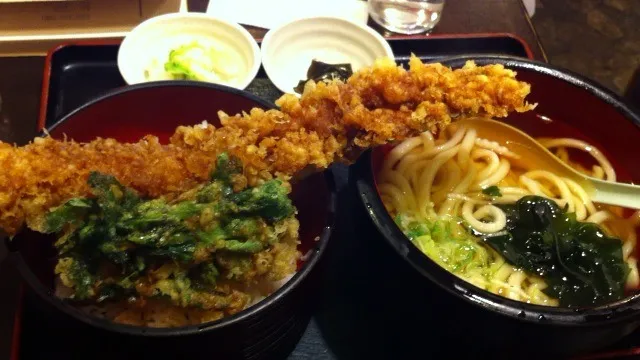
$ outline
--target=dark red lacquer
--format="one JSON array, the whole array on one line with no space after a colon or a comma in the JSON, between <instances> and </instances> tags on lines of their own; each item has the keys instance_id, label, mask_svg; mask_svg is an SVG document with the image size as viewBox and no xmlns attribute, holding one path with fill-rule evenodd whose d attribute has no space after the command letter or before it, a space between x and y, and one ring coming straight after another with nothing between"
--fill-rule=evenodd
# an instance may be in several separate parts
<instances>
[{"instance_id":1,"label":"dark red lacquer","mask_svg":"<svg viewBox=\"0 0 640 360\"><path fill-rule=\"evenodd\" d=\"M101 336L116 337L123 340L144 338L151 342L171 341L175 343L171 348L177 351L193 341L217 343L204 353L219 351L230 359L246 351L268 357L275 351L281 351L300 336L310 316L310 303L301 300L316 290L315 271L330 236L335 208L335 196L331 182L325 181L325 173L317 173L293 185L292 198L299 212L301 251L310 253L294 278L275 293L259 304L230 317L198 326L167 329L151 329L114 324L82 313L53 295L53 266L55 262L55 250L52 245L53 237L24 231L12 241L12 255L25 280L39 297L52 316L57 316L73 323ZM122 142L134 142L146 135L155 135L165 144L178 126L199 124L204 120L219 127L218 111L222 110L231 115L256 107L269 109L273 105L246 92L222 86L197 82L170 81L162 83L148 83L119 89L100 97L73 111L50 129L50 135L57 139L66 138L81 142L91 141L97 137L112 138Z\"/></svg>"},{"instance_id":2,"label":"dark red lacquer","mask_svg":"<svg viewBox=\"0 0 640 360\"><path fill-rule=\"evenodd\" d=\"M427 289L427 279L456 297L478 306L474 312L475 316L486 317L486 321L493 323L492 336L503 339L503 346L527 347L526 343L529 339L548 344L545 348L534 351L566 355L595 350L611 344L639 327L640 295L636 294L616 303L595 308L575 309L540 307L502 298L478 289L461 281L431 261L411 244L387 214L376 190L375 177L381 162L389 148L384 146L373 151L359 162L358 177L355 181L361 199L366 206L373 224L399 255L421 275ZM447 59L442 62L453 67L460 67L469 59L475 60L478 65L499 63L518 72L518 78L531 84L530 102L539 104L535 110L521 114L512 114L506 121L534 136L572 137L584 140L599 148L610 160L617 171L621 181L640 182L640 169L637 165L636 153L640 137L640 114L618 96L583 78L570 72L541 63L501 56L478 56ZM517 340L507 340L514 334L508 330L511 326L518 331Z\"/></svg>"}]
</instances>

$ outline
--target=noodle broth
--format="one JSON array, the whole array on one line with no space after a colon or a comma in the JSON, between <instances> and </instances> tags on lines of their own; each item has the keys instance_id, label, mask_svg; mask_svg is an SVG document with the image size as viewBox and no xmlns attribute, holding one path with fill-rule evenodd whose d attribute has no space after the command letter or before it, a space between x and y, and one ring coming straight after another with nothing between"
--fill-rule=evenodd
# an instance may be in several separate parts
<instances>
[{"instance_id":1,"label":"noodle broth","mask_svg":"<svg viewBox=\"0 0 640 360\"><path fill-rule=\"evenodd\" d=\"M541 271L538 263L527 268L514 261L515 256L509 257L509 244L502 247L493 244L490 235L504 233L510 220L501 209L527 195L556 198L556 203L568 213L575 213L578 222L597 222L605 234L623 240L619 253L628 269L628 275L622 275L622 268L618 269L618 285L610 283L614 288L624 282L625 294L636 292L639 281L636 259L637 216L630 210L592 204L583 190L575 188L577 184L558 182L541 164L524 169L515 164L518 154L510 154L507 149L476 138L469 129L452 130L453 126L436 138L426 134L399 144L396 148L386 147L373 152L373 162L377 188L385 206L401 229L424 254L455 275L485 290L511 299L540 305L557 306L591 306L621 299L622 295L596 300L599 290L594 285L594 300L590 302L571 303L580 297L548 276L555 270ZM605 159L596 160L590 153L551 143L550 150L574 167L592 176L611 179L614 169L617 181L631 181L631 175L620 171L621 166L615 162L607 163L612 157L604 151L602 146L569 125L541 116L515 116L506 121L537 138L572 138L578 147L588 148L583 142L600 150ZM576 289L576 285L562 276L565 281ZM562 139L559 145L573 145ZM498 191L499 195L493 194L488 190Z\"/></svg>"},{"instance_id":2,"label":"noodle broth","mask_svg":"<svg viewBox=\"0 0 640 360\"><path fill-rule=\"evenodd\" d=\"M364 154L353 168L353 184L364 214L379 235L385 247L383 256L407 266L407 271L390 274L389 279L402 278L402 288L393 293L393 297L403 299L398 307L407 308L405 299L412 299L421 304L407 310L404 320L417 326L430 325L434 333L442 333L459 349L464 348L475 354L486 348L493 349L497 358L563 358L609 346L639 327L640 294L635 294L597 306L573 307L537 305L511 299L482 289L454 275L424 254L394 222L394 218L386 210L381 198L379 177L385 155L393 148L380 147ZM533 136L567 136L587 140L601 149L613 164L621 179L628 177L635 182L640 182L640 170L634 150L640 143L640 116L614 94L584 78L542 63L508 57L488 55L483 56L451 58L442 62L456 69L471 59L478 64L501 64L516 71L518 78L531 84L530 102L539 104L535 109L526 113L513 114L505 121L515 124ZM419 332L405 343L414 354L426 349L424 332ZM536 115L544 115L560 123L556 126L543 123ZM444 320L434 321L433 316L441 316ZM450 355L451 347L446 347L446 357ZM404 323L393 328L408 328ZM438 338L434 344L446 343Z\"/></svg>"},{"instance_id":3,"label":"noodle broth","mask_svg":"<svg viewBox=\"0 0 640 360\"><path fill-rule=\"evenodd\" d=\"M577 126L568 124L562 121L552 119L546 116L535 114L524 116L524 113L502 120L506 123L516 127L535 138L571 138L583 141L597 148L611 164L616 174L616 181L621 182L638 184L640 180L640 174L635 166L630 166L632 153L621 147L616 137L610 137L611 132L619 133L614 128L606 132L602 132L595 137L591 132L588 137L584 131L580 130ZM567 153L573 164L583 169L590 169L598 163L594 158L584 151L568 148ZM625 208L618 208L624 218L632 216L636 210ZM635 247L635 256L640 258L640 247ZM635 133L628 133L626 138L635 138ZM557 155L557 148L552 148L552 152ZM596 204L596 208L602 208L601 204ZM640 230L636 233L640 236ZM605 136L605 141L601 140Z\"/></svg>"}]
</instances>

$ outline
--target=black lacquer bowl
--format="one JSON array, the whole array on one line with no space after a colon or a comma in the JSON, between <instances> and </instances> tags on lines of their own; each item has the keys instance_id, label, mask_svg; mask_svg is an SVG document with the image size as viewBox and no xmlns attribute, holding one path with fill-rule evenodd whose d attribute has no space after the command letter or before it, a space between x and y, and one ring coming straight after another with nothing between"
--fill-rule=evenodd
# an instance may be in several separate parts
<instances>
[{"instance_id":1,"label":"black lacquer bowl","mask_svg":"<svg viewBox=\"0 0 640 360\"><path fill-rule=\"evenodd\" d=\"M397 297L413 304L411 310L403 313L413 320L403 321L403 326L431 332L456 334L456 340L444 346L450 347L450 355L471 350L479 355L486 351L509 358L524 358L544 355L562 355L582 353L605 347L637 329L640 324L640 295L632 295L618 302L599 307L584 309L555 308L533 305L507 299L477 288L456 277L436 264L414 246L395 224L385 209L377 191L375 177L387 149L377 148L363 154L351 172L351 181L365 215L361 226L374 225L386 245L382 251L390 262L403 264L406 268L396 274L395 280L404 284L396 287ZM534 136L565 136L581 138L594 144L606 154L618 172L619 181L640 182L640 168L637 164L638 145L640 141L640 115L613 93L576 74L541 63L522 59L496 56L481 56L470 58L452 58L442 62L454 68L463 66L466 60L473 60L479 65L498 63L517 71L518 79L530 83L532 92L528 100L539 104L536 109L527 113L513 115L505 120ZM568 125L580 132L551 133L540 117ZM414 340L406 343L420 342L419 337L409 334ZM424 306L419 308L420 298Z\"/></svg>"},{"instance_id":2,"label":"black lacquer bowl","mask_svg":"<svg viewBox=\"0 0 640 360\"><path fill-rule=\"evenodd\" d=\"M53 295L55 252L52 237L25 231L9 242L12 257L42 310L48 315L41 325L55 327L69 334L68 341L73 342L78 355L105 358L112 353L115 359L126 354L126 358L184 359L268 359L284 357L292 350L306 328L312 312L318 288L317 279L324 253L332 230L335 210L335 192L332 178L322 173L317 173L295 184L291 196L297 208L300 222L300 250L308 255L299 266L298 271L284 286L261 302L235 315L216 321L195 326L159 329L121 325L87 315ZM127 142L136 141L146 134L158 136L165 143L178 125L199 125L204 119L217 126L219 109L232 115L256 107L271 109L273 105L246 92L213 84L184 81L169 81L130 86L113 91L82 106L48 129L52 137L60 139L64 135L77 141L90 141L97 137L108 137ZM81 340L85 336L100 340L86 344ZM47 346L47 339L41 339L42 346Z\"/></svg>"}]
</instances>

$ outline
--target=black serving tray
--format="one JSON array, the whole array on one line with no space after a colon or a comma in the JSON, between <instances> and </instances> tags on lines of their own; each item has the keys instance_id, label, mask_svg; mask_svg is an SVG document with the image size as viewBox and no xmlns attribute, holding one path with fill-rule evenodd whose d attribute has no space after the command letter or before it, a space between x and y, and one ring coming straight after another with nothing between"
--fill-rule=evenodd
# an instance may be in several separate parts
<instances>
[{"instance_id":1,"label":"black serving tray","mask_svg":"<svg viewBox=\"0 0 640 360\"><path fill-rule=\"evenodd\" d=\"M42 92L41 108L38 130L50 126L72 110L104 92L126 85L117 68L117 55L120 43L89 43L84 42L62 45L52 50L48 55ZM467 54L502 54L532 58L531 52L527 44L518 38L507 34L433 36L417 38L413 37L399 37L388 40L398 63L406 64L412 52L424 61L436 60L443 57ZM256 77L246 90L270 101L274 101L283 94L271 82L261 67Z\"/></svg>"},{"instance_id":2,"label":"black serving tray","mask_svg":"<svg viewBox=\"0 0 640 360\"><path fill-rule=\"evenodd\" d=\"M473 335L456 332L455 322L474 320L465 317L464 312L452 313L443 299L426 295L418 299L402 299L395 295L417 280L413 271L384 253L392 251L386 248L373 228L366 226L358 215L362 210L348 184L348 167L338 165L331 168L339 191L339 219L327 255L327 270L322 283L323 289L320 306L295 350L289 355L289 359L400 359L423 358L441 359L450 358L514 358L513 354L489 353L480 348L465 346L462 339ZM55 48L47 56L38 130L49 126L74 109L95 97L113 89L126 85L118 72L116 61L119 43L72 43ZM31 301L32 294L26 290L20 313L16 318L13 360L49 359L104 358L103 354L78 352L104 340L77 333L63 324L55 323ZM454 35L388 39L399 63L406 63L411 53L426 61L457 55L502 54L532 58L531 53L525 42L508 34L484 34L480 35ZM262 69L247 90L270 101L275 101L281 94L269 80ZM441 313L429 315L421 329L404 328L402 319L412 316L412 309L429 308L443 308ZM448 322L454 325L446 329L434 327L430 324ZM482 324L477 331L489 331ZM118 358L128 359L127 353ZM418 336L405 336L408 332Z\"/></svg>"}]
</instances>

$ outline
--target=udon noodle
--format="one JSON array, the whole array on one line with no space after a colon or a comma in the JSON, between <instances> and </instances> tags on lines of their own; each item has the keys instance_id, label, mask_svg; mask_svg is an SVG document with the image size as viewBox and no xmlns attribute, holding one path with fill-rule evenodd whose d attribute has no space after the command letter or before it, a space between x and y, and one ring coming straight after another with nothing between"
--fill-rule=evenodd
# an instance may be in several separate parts
<instances>
[{"instance_id":1,"label":"udon noodle","mask_svg":"<svg viewBox=\"0 0 640 360\"><path fill-rule=\"evenodd\" d=\"M496 233L504 229L507 222L506 214L498 205L514 203L525 195L536 195L551 199L569 213L575 213L576 220L597 223L608 235L621 239L623 257L629 268L625 284L627 289L637 289L640 282L634 251L636 244L636 230L640 221L639 212L625 218L622 209L593 203L586 191L573 181L542 169L526 168L526 162L514 163L520 156L500 144L477 137L475 129L462 126L451 126L436 138L429 132L402 142L386 156L377 180L382 199L390 214L447 227L447 235L466 239L465 246L453 249L430 250L419 241L413 241L429 256L461 278L483 289L516 300L543 305L558 306L558 300L543 293L547 285L542 278L507 263L503 256L477 237L470 236L467 227L484 234ZM564 161L590 176L611 181L616 181L616 174L610 162L594 147L580 140L564 138L538 139ZM569 148L588 152L598 164L589 169L569 159ZM448 260L462 252L476 260L454 265ZM497 185L502 196L488 196L483 190Z\"/></svg>"}]
</instances>

